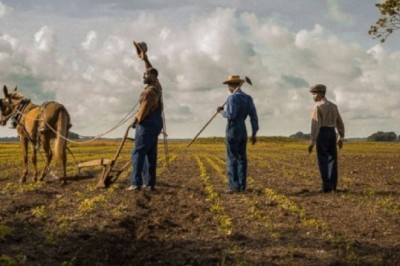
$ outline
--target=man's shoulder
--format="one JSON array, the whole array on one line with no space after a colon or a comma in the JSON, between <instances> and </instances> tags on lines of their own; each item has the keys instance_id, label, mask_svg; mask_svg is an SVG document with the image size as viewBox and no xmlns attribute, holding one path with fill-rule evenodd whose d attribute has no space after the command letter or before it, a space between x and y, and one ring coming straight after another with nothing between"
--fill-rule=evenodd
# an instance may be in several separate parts
<instances>
[{"instance_id":1,"label":"man's shoulder","mask_svg":"<svg viewBox=\"0 0 400 266\"><path fill-rule=\"evenodd\" d=\"M328 100L326 100L325 104L328 105L335 107L337 107L337 105L335 103Z\"/></svg>"},{"instance_id":2,"label":"man's shoulder","mask_svg":"<svg viewBox=\"0 0 400 266\"><path fill-rule=\"evenodd\" d=\"M253 100L252 96L244 92L242 92L247 101L252 102L253 102Z\"/></svg>"},{"instance_id":3,"label":"man's shoulder","mask_svg":"<svg viewBox=\"0 0 400 266\"><path fill-rule=\"evenodd\" d=\"M152 91L158 94L159 93L161 92L161 88L159 86L152 84L148 85L145 87L145 90L150 91Z\"/></svg>"},{"instance_id":4,"label":"man's shoulder","mask_svg":"<svg viewBox=\"0 0 400 266\"><path fill-rule=\"evenodd\" d=\"M230 95L230 96L235 97L249 98L253 98L248 94L243 91L244 90L240 90L236 92Z\"/></svg>"},{"instance_id":5,"label":"man's shoulder","mask_svg":"<svg viewBox=\"0 0 400 266\"><path fill-rule=\"evenodd\" d=\"M149 84L144 88L149 89L159 89L159 87L155 84Z\"/></svg>"},{"instance_id":6,"label":"man's shoulder","mask_svg":"<svg viewBox=\"0 0 400 266\"><path fill-rule=\"evenodd\" d=\"M334 103L325 98L323 98L323 99L315 103L315 106L321 106L326 105L324 106L331 105L335 105Z\"/></svg>"}]
</instances>

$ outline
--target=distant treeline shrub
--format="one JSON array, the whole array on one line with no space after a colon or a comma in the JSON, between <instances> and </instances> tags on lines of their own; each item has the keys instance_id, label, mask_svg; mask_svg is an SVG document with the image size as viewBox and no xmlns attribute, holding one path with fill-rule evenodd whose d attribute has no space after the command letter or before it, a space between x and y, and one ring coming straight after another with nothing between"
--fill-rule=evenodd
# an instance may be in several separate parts
<instances>
[{"instance_id":1,"label":"distant treeline shrub","mask_svg":"<svg viewBox=\"0 0 400 266\"><path fill-rule=\"evenodd\" d=\"M196 141L195 142L200 144L204 144L219 143L223 143L225 142L225 138L223 137L209 137L205 138L200 138L196 139Z\"/></svg>"},{"instance_id":2,"label":"distant treeline shrub","mask_svg":"<svg viewBox=\"0 0 400 266\"><path fill-rule=\"evenodd\" d=\"M371 135L367 138L367 140L372 141L396 141L397 139L400 140L400 138L398 139L396 134L393 132L385 132L379 131Z\"/></svg>"},{"instance_id":3,"label":"distant treeline shrub","mask_svg":"<svg viewBox=\"0 0 400 266\"><path fill-rule=\"evenodd\" d=\"M289 136L291 138L301 140L310 140L310 134L304 134L304 133L300 131L294 134Z\"/></svg>"},{"instance_id":4,"label":"distant treeline shrub","mask_svg":"<svg viewBox=\"0 0 400 266\"><path fill-rule=\"evenodd\" d=\"M0 142L18 142L19 140L19 138L17 137L2 137L1 139L0 137Z\"/></svg>"},{"instance_id":5,"label":"distant treeline shrub","mask_svg":"<svg viewBox=\"0 0 400 266\"><path fill-rule=\"evenodd\" d=\"M296 141L287 137L279 136L257 136L257 142L293 142ZM207 138L198 138L195 143L202 144L208 144L225 143L225 137L209 137Z\"/></svg>"},{"instance_id":6,"label":"distant treeline shrub","mask_svg":"<svg viewBox=\"0 0 400 266\"><path fill-rule=\"evenodd\" d=\"M80 138L79 134L73 132L69 132L68 134L68 138L71 139L79 139Z\"/></svg>"},{"instance_id":7,"label":"distant treeline shrub","mask_svg":"<svg viewBox=\"0 0 400 266\"><path fill-rule=\"evenodd\" d=\"M19 137L1 137L0 140L0 142L15 142L19 141ZM77 133L69 132L68 137L70 139L79 139L80 137Z\"/></svg>"}]
</instances>

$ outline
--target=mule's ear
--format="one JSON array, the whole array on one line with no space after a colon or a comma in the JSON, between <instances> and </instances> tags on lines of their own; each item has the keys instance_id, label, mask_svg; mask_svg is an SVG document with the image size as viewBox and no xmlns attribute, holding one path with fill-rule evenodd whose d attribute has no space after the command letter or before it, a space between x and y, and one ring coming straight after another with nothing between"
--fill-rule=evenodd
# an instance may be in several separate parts
<instances>
[{"instance_id":1,"label":"mule's ear","mask_svg":"<svg viewBox=\"0 0 400 266\"><path fill-rule=\"evenodd\" d=\"M14 89L14 91L17 91L17 85Z\"/></svg>"},{"instance_id":2,"label":"mule's ear","mask_svg":"<svg viewBox=\"0 0 400 266\"><path fill-rule=\"evenodd\" d=\"M3 88L4 96L7 97L9 96L7 87L5 84Z\"/></svg>"}]
</instances>

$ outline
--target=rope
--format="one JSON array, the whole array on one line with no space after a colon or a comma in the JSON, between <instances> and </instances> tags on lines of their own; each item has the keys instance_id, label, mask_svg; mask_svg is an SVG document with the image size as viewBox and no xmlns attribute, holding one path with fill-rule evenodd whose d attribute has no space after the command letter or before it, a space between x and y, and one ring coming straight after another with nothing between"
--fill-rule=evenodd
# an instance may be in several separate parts
<instances>
[{"instance_id":1,"label":"rope","mask_svg":"<svg viewBox=\"0 0 400 266\"><path fill-rule=\"evenodd\" d=\"M42 119L33 119L27 116L19 110L15 110L17 111L12 113L12 114L17 113L26 118L26 119L30 119L36 121L40 121L44 122L47 127L54 133L58 136L67 141L73 143L79 144L83 144L88 143L97 139L109 133L123 125L125 123L135 115L131 114L139 103L139 100L128 113L114 126L109 130L101 134L96 136L92 139L85 141L74 141L63 136L59 133L45 121ZM22 128L28 138L29 141L32 146L32 148L36 150L39 155L43 159L45 159L39 148L39 141L35 146L24 126L19 122L18 123ZM56 174L53 172L49 164L49 166L44 166L46 167L48 172L53 179L58 179ZM75 164L76 168L77 167L77 163L76 159L69 148L67 147L74 160ZM79 173L79 168L77 168L77 172Z\"/></svg>"},{"instance_id":2,"label":"rope","mask_svg":"<svg viewBox=\"0 0 400 266\"><path fill-rule=\"evenodd\" d=\"M162 113L161 112L162 117L163 129L162 135L163 133L164 149L164 157L165 155L166 165L168 169L169 167L169 156L168 141L167 136L168 138L166 123L165 115L164 110L164 103L162 93L161 95Z\"/></svg>"}]
</instances>

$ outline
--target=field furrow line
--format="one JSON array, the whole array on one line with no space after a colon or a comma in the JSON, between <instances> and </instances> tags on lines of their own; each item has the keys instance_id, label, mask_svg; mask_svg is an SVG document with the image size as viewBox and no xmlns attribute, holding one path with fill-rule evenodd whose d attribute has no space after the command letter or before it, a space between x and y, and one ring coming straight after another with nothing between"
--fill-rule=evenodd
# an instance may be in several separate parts
<instances>
[{"instance_id":1,"label":"field furrow line","mask_svg":"<svg viewBox=\"0 0 400 266\"><path fill-rule=\"evenodd\" d=\"M197 164L200 171L200 177L203 183L206 192L207 198L206 200L210 203L210 210L215 216L215 218L218 223L218 227L222 235L226 237L232 234L233 228L232 220L227 213L224 205L219 195L215 190L211 182L208 174L206 169L199 156L195 155L194 158Z\"/></svg>"},{"instance_id":2,"label":"field furrow line","mask_svg":"<svg viewBox=\"0 0 400 266\"><path fill-rule=\"evenodd\" d=\"M224 261L228 254L233 257L236 265L247 265L249 260L246 255L242 248L235 241L231 241L236 237L236 233L237 229L236 226L233 222L233 217L229 215L226 209L226 206L223 201L219 194L215 189L210 177L207 173L206 168L199 155L194 155L197 164L200 171L200 177L203 183L204 188L206 192L206 199L210 204L210 211L213 215L218 224L218 231L221 232L222 236L229 241L228 247L225 251L226 254L223 254L223 257L220 263L224 266Z\"/></svg>"},{"instance_id":3,"label":"field furrow line","mask_svg":"<svg viewBox=\"0 0 400 266\"><path fill-rule=\"evenodd\" d=\"M271 239L277 239L280 235L278 228L276 227L272 217L268 215L262 210L258 206L260 201L255 197L248 193L247 194L241 193L239 195L242 201L249 205L245 208L247 211L247 215L244 217L251 222L258 222L253 219L256 218L267 230L267 232ZM226 171L222 167L224 166L225 162L218 157L214 156L205 156L206 160L213 169L217 172L220 179L227 187L227 180ZM248 177L249 180L252 177Z\"/></svg>"}]
</instances>

